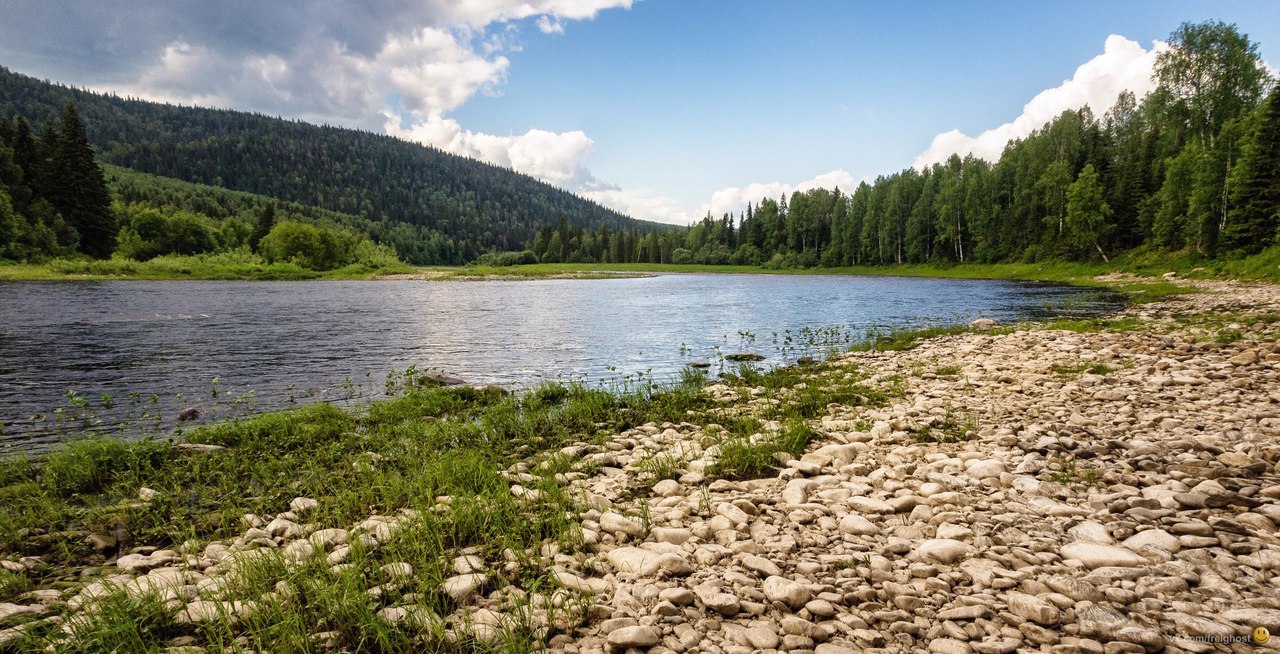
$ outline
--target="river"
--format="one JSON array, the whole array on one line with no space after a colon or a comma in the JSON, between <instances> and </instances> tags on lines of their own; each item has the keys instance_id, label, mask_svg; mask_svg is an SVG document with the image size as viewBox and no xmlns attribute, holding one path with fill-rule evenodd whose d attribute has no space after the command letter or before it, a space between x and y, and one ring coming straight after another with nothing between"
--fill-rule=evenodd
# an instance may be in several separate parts
<instances>
[{"instance_id":1,"label":"river","mask_svg":"<svg viewBox=\"0 0 1280 654\"><path fill-rule=\"evenodd\" d=\"M1008 321L1097 314L1116 306L1115 296L1096 290L1024 282L819 275L664 274L651 277L620 279L446 282L410 281L352 282L0 282L0 449L41 450L72 434L130 423L129 433L170 434L182 407L198 407L204 422L316 400L344 401L378 394L391 371L437 370L470 382L522 386L542 380L575 380L604 384L673 378L691 360L712 362L712 375L728 366L721 359L732 352L759 352L769 366L843 349L873 331L966 322L982 315Z\"/></svg>"}]
</instances>

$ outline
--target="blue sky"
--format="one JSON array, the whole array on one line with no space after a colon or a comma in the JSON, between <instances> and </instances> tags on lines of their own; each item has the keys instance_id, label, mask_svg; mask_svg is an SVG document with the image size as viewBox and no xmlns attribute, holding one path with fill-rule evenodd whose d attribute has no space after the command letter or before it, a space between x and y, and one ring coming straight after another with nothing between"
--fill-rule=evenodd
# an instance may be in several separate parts
<instances>
[{"instance_id":1,"label":"blue sky","mask_svg":"<svg viewBox=\"0 0 1280 654\"><path fill-rule=\"evenodd\" d=\"M520 170L643 217L680 223L708 211L734 210L747 200L816 184L845 186L951 151L998 152L998 144L1070 105L1106 103L1114 95L1120 68L1134 80L1157 39L1163 39L1183 21L1225 20L1249 34L1272 67L1280 61L1280 2L787 2L756 0L387 0L378 8L305 0L288 10L241 0L137 0L108 8L71 0L18 0L0 33L0 63L25 73L143 97L233 107L393 133ZM1033 97L1061 85L1029 108L1022 121L975 140L970 138L1019 118Z\"/></svg>"}]
</instances>

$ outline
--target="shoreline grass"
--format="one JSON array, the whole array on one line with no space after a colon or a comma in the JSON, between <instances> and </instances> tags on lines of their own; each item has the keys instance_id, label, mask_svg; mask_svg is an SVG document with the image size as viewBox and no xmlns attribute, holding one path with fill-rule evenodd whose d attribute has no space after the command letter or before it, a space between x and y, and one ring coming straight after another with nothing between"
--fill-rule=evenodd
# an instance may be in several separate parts
<instances>
[{"instance_id":1,"label":"shoreline grass","mask_svg":"<svg viewBox=\"0 0 1280 654\"><path fill-rule=\"evenodd\" d=\"M163 257L147 262L116 260L55 261L44 264L19 264L0 262L0 281L106 281L122 279L168 280L198 279L213 280L377 280L386 278L443 281L457 280L610 279L662 273L820 275L1012 280L1115 287L1116 283L1096 280L1100 276L1122 273L1157 279L1169 271L1191 279L1223 278L1280 282L1280 247L1273 247L1250 257L1210 259L1192 252L1132 252L1116 257L1110 263L1054 261L1033 263L955 264L903 264L794 269L771 269L759 266L730 265L625 263L545 263L508 266L433 266L375 269L357 265L324 272L312 271L292 264L234 265L217 261L217 256Z\"/></svg>"},{"instance_id":2,"label":"shoreline grass","mask_svg":"<svg viewBox=\"0 0 1280 654\"><path fill-rule=\"evenodd\" d=\"M455 558L466 553L492 563L494 583L526 593L567 593L535 554L550 543L566 554L582 550L581 499L566 492L565 475L590 473L593 462L580 450L602 444L607 436L639 425L703 425L723 443L726 455L716 474L725 478L757 477L781 465L774 453L797 455L815 434L806 424L834 401L857 405L882 401L884 396L845 380L847 372L823 376L824 363L803 367L741 374L725 381L741 389L742 402L727 406L702 391L710 378L693 372L666 386L643 383L608 390L548 382L516 396L495 387L448 387L406 383L399 395L343 409L322 403L190 430L177 443L153 438L135 441L99 437L69 442L45 455L0 458L0 560L36 562L21 571L0 570L0 602L13 601L36 589L64 589L111 574L116 556L159 548L197 555L206 542L237 537L247 525L289 509L293 498L308 497L318 502L307 521L320 529L345 528L377 515L416 517L376 552L353 545L344 573L335 573L325 564L292 565L272 548L244 574L263 598L251 620L185 625L179 619L177 606L113 589L95 612L83 614L61 605L66 622L30 621L17 649L55 644L59 651L153 651L172 639L188 637L208 646L283 651L305 649L316 632L329 633L342 647L383 651L534 650L546 637L545 625L517 624L502 636L500 644L442 642L439 619L454 606L440 586ZM383 617L393 597L372 596L365 590L385 580L387 563L407 563L415 572L395 590L418 597L431 614L417 629L389 625ZM771 388L785 402L753 408L751 387ZM656 475L673 475L680 462L655 462ZM816 372L820 380L801 392L788 389ZM766 417L785 425L779 433L762 432ZM575 599L554 602L572 614ZM760 417L731 416L760 409Z\"/></svg>"},{"instance_id":3,"label":"shoreline grass","mask_svg":"<svg viewBox=\"0 0 1280 654\"><path fill-rule=\"evenodd\" d=\"M297 281L326 280L372 280L381 275L407 272L409 267L376 268L365 264L353 264L327 271L317 271L291 263L267 263L233 255L210 254L185 256L169 255L142 262L129 259L58 259L41 264L21 264L0 262L0 282L56 281L63 282L88 281Z\"/></svg>"}]
</instances>

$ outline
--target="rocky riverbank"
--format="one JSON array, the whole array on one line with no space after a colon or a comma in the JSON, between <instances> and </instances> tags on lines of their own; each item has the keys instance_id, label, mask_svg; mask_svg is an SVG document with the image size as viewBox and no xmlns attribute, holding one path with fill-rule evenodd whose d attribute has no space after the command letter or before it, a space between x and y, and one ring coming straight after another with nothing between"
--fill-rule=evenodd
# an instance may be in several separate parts
<instances>
[{"instance_id":1,"label":"rocky riverbank","mask_svg":"<svg viewBox=\"0 0 1280 654\"><path fill-rule=\"evenodd\" d=\"M538 480L550 477L575 500L573 540L549 540L533 552L464 550L437 571L450 611L405 588L420 570L389 555L379 559L360 599L388 629L418 631L420 649L463 650L525 638L529 648L568 652L981 652L1249 652L1280 647L1280 286L1197 281L1202 292L1133 307L1110 321L990 329L927 339L910 350L850 352L785 388L717 383L703 389L715 405L686 422L651 423L540 455L505 471L512 495L532 508L545 499ZM277 516L246 515L243 532L234 538L125 553L84 585L34 591L0 607L0 622L23 620L0 634L0 643L18 644L33 624L55 625L49 642L71 644L102 627L100 598L155 598L175 623L171 651L253 650L255 617L299 601L299 584L263 572L264 562L338 576L360 559L388 552L422 517L411 509L338 528L308 522L316 502L299 497ZM789 427L767 417L812 389L854 384L881 402L831 402L805 425L816 434L806 451L773 454L777 468L761 478L725 471L727 425L746 415L765 417L746 445L767 443ZM359 651L335 618L309 628L308 643L314 650ZM242 633L228 642L210 642L211 624L230 634ZM1258 626L1278 636L1257 643ZM4 560L0 565L21 571L24 560ZM445 511L455 498L436 497L436 506Z\"/></svg>"},{"instance_id":2,"label":"rocky riverbank","mask_svg":"<svg viewBox=\"0 0 1280 654\"><path fill-rule=\"evenodd\" d=\"M972 333L930 340L909 351L846 354L840 362L873 372L868 384L903 384L906 393L888 406L862 412L835 407L819 424L825 439L772 478L744 482L714 481L699 495L704 458L679 480L659 483L646 501L647 526L608 510L587 512L585 526L598 536L600 554L565 570L603 589L599 620L554 643L569 652L653 646L654 651L857 651L1008 652L1031 649L1068 652L1255 651L1257 626L1280 632L1280 478L1275 467L1280 455L1280 288L1207 282L1203 293L1130 309L1130 330L1090 333L1035 328L997 335ZM649 451L697 450L678 430L642 430L620 435L612 455L622 470ZM582 481L591 492L612 502L637 492L633 475L622 473Z\"/></svg>"}]
</instances>

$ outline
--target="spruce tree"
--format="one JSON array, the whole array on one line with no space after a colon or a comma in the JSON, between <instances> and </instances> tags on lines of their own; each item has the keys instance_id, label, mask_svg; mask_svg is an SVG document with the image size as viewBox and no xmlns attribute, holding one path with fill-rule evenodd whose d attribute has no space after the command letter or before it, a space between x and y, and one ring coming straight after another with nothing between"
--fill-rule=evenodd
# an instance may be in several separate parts
<instances>
[{"instance_id":1,"label":"spruce tree","mask_svg":"<svg viewBox=\"0 0 1280 654\"><path fill-rule=\"evenodd\" d=\"M1255 252L1275 242L1280 224L1280 88L1272 91L1262 111L1261 120L1251 142L1246 144L1243 157L1232 173L1232 215L1222 236L1224 248Z\"/></svg>"},{"instance_id":2,"label":"spruce tree","mask_svg":"<svg viewBox=\"0 0 1280 654\"><path fill-rule=\"evenodd\" d=\"M62 127L53 156L52 177L53 186L50 190L50 199L65 221L80 235L79 250L94 257L105 258L110 256L114 247L117 230L116 220L112 210L110 196L102 170L96 161L75 104L68 104L62 115Z\"/></svg>"},{"instance_id":3,"label":"spruce tree","mask_svg":"<svg viewBox=\"0 0 1280 654\"><path fill-rule=\"evenodd\" d=\"M264 209L260 212L254 229L250 236L250 245L252 250L258 251L261 240L269 234L275 225L276 208L275 203L271 203Z\"/></svg>"}]
</instances>

